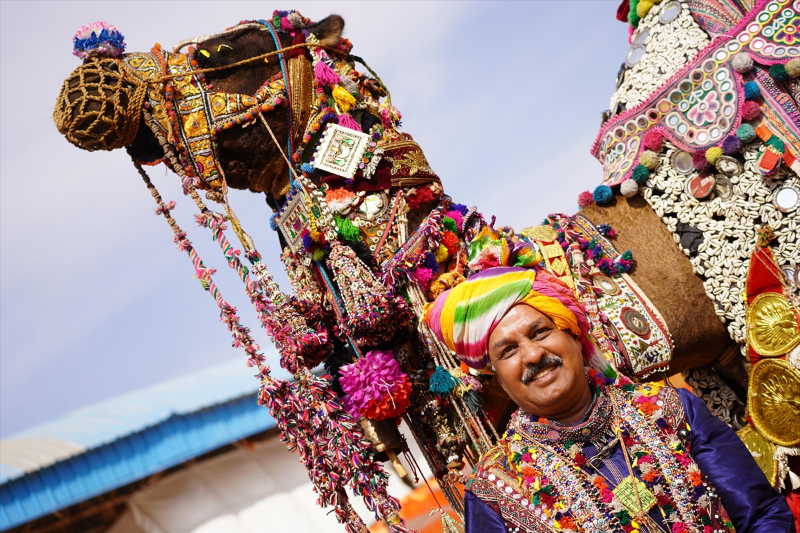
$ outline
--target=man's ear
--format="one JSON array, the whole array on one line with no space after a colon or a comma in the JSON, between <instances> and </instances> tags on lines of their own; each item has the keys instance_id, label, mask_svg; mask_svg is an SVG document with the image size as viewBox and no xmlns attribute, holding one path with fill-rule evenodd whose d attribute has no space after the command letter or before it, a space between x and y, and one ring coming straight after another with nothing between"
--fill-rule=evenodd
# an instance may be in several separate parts
<instances>
[{"instance_id":1,"label":"man's ear","mask_svg":"<svg viewBox=\"0 0 800 533\"><path fill-rule=\"evenodd\" d=\"M491 371L493 372L493 376L501 386L502 387L503 385L502 380L496 371L494 364L490 356L489 358L489 363Z\"/></svg>"},{"instance_id":2,"label":"man's ear","mask_svg":"<svg viewBox=\"0 0 800 533\"><path fill-rule=\"evenodd\" d=\"M321 44L328 46L334 46L338 45L345 25L344 19L339 15L333 14L306 28L307 30L315 35Z\"/></svg>"}]
</instances>

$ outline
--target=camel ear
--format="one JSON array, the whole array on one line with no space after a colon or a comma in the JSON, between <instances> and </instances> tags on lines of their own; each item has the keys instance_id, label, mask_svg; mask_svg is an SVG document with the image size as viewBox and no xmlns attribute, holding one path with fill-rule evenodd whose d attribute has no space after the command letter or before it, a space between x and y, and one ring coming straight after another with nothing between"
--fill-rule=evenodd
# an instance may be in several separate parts
<instances>
[{"instance_id":1,"label":"camel ear","mask_svg":"<svg viewBox=\"0 0 800 533\"><path fill-rule=\"evenodd\" d=\"M321 44L328 46L335 46L339 44L345 23L343 18L339 15L333 14L320 21L315 24L308 26L306 29L317 37Z\"/></svg>"}]
</instances>

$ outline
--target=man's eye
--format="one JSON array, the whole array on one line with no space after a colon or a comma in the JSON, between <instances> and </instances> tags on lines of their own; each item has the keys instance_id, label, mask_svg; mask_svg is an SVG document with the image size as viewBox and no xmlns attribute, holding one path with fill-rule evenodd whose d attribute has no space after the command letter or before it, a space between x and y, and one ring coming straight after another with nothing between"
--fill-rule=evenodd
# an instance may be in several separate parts
<instances>
[{"instance_id":1,"label":"man's eye","mask_svg":"<svg viewBox=\"0 0 800 533\"><path fill-rule=\"evenodd\" d=\"M515 346L509 346L505 347L502 353L502 356L505 357L512 355L516 348Z\"/></svg>"},{"instance_id":2,"label":"man's eye","mask_svg":"<svg viewBox=\"0 0 800 533\"><path fill-rule=\"evenodd\" d=\"M530 338L535 339L541 339L546 338L551 330L551 328L543 328L534 332L533 336Z\"/></svg>"}]
</instances>

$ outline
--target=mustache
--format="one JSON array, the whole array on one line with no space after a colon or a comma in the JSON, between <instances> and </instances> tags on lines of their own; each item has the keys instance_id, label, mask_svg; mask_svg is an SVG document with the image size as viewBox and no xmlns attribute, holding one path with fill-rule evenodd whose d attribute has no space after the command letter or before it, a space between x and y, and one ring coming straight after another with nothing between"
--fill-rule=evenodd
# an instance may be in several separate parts
<instances>
[{"instance_id":1,"label":"mustache","mask_svg":"<svg viewBox=\"0 0 800 533\"><path fill-rule=\"evenodd\" d=\"M553 365L558 366L564 363L561 357L554 355L546 355L537 363L528 365L523 374L521 380L526 385L532 381L534 375L548 367Z\"/></svg>"}]
</instances>

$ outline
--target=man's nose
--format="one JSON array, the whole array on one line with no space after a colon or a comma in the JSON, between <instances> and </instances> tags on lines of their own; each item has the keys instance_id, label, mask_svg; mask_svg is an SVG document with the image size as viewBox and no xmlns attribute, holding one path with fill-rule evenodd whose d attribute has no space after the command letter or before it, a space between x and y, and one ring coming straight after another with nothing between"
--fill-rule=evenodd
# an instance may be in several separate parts
<instances>
[{"instance_id":1,"label":"man's nose","mask_svg":"<svg viewBox=\"0 0 800 533\"><path fill-rule=\"evenodd\" d=\"M544 348L529 339L520 344L519 348L521 352L521 361L524 366L531 364L537 364L545 354Z\"/></svg>"}]
</instances>

